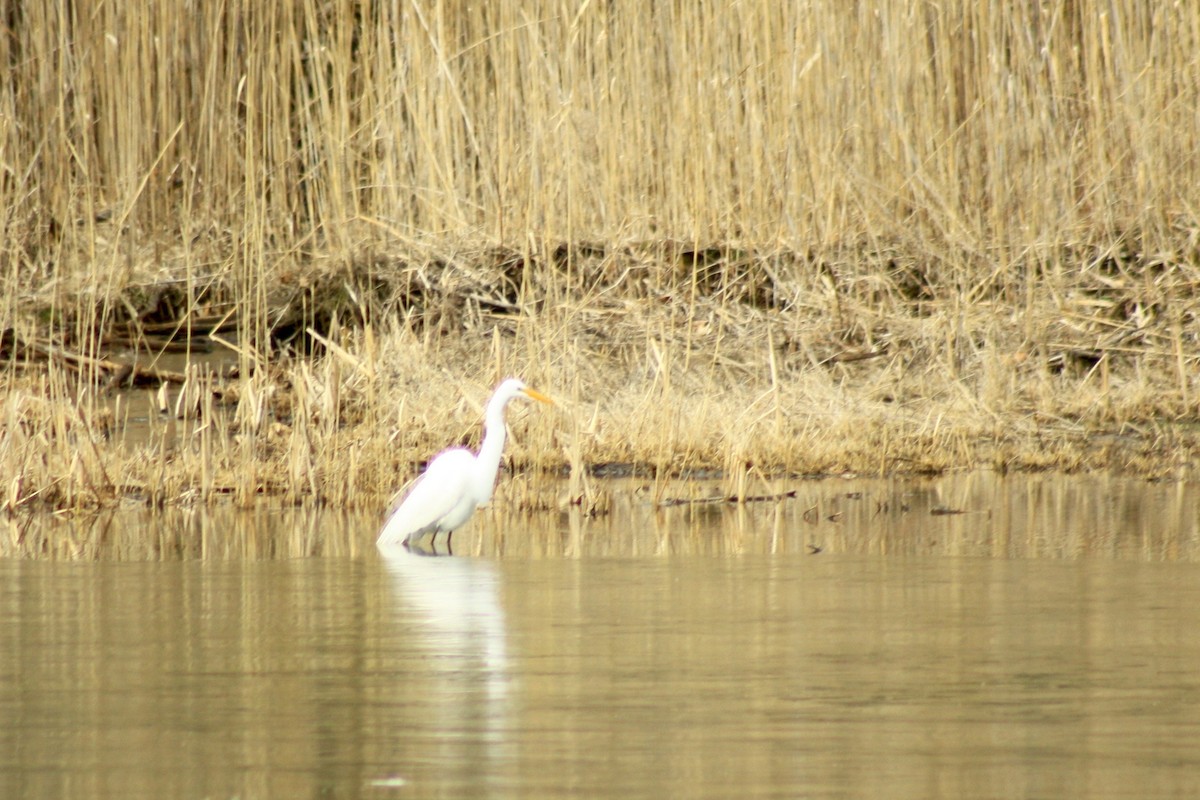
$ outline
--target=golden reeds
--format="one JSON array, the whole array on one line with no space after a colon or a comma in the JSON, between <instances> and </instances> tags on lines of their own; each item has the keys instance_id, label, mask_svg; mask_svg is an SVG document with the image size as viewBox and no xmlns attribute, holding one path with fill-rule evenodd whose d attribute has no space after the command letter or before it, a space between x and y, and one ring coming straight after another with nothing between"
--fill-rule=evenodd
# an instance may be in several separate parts
<instances>
[{"instance_id":1,"label":"golden reeds","mask_svg":"<svg viewBox=\"0 0 1200 800\"><path fill-rule=\"evenodd\" d=\"M265 493L342 504L376 502L441 445L477 436L478 406L497 379L514 373L566 398L569 415L516 415L515 466L575 470L572 500L596 505L580 465L621 463L662 475L721 470L733 495L779 473L935 471L967 466L1135 469L1160 474L1191 466L1196 454L1200 209L1200 6L1136 2L887 4L803 3L655 4L626 8L604 3L478 4L406 3L12 5L0 46L0 349L4 402L0 447L5 508L88 506L131 495L156 504L230 496L246 505ZM183 348L178 370L145 363L170 346ZM164 379L172 386L165 416L150 397Z\"/></svg>"},{"instance_id":2,"label":"golden reeds","mask_svg":"<svg viewBox=\"0 0 1200 800\"><path fill-rule=\"evenodd\" d=\"M1015 5L994 1L953 4L752 3L623 9L595 3L492 8L451 3L341 4L187 9L166 4L64 9L44 3L18 3L0 54L10 71L3 85L6 251L23 244L29 266L52 267L64 290L92 287L116 314L116 291L164 272L200 287L216 276L241 285L243 302L266 301L271 278L292 278L298 257L316 252L350 264L369 247L396 253L404 243L499 243L521 250L531 243L676 239L697 244L781 245L800 252L922 259L968 287L1027 260L1057 271L1065 248L1110 248L1110 255L1174 253L1191 227L1198 138L1200 12L1186 4L1119 2Z\"/></svg>"}]
</instances>

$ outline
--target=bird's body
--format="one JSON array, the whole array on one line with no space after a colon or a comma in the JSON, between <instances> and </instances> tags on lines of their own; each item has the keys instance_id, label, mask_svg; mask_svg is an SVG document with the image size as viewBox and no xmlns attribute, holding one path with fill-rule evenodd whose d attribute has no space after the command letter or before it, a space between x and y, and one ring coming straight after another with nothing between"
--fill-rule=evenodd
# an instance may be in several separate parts
<instances>
[{"instance_id":1,"label":"bird's body","mask_svg":"<svg viewBox=\"0 0 1200 800\"><path fill-rule=\"evenodd\" d=\"M477 455L462 447L454 447L443 451L433 458L407 495L386 521L377 541L378 545L408 544L430 533L434 538L440 532L451 533L467 521L478 506L487 503L492 495L506 436L504 414L508 401L521 396L547 403L553 403L548 397L528 387L518 379L508 379L497 388L487 406L484 425L484 439Z\"/></svg>"}]
</instances>

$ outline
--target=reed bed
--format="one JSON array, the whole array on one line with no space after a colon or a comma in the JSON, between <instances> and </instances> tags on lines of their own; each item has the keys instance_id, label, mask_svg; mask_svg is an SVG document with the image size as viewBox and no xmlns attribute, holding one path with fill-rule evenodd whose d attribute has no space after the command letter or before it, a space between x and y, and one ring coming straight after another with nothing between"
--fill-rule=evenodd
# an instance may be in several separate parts
<instances>
[{"instance_id":1,"label":"reed bed","mask_svg":"<svg viewBox=\"0 0 1200 800\"><path fill-rule=\"evenodd\" d=\"M1108 468L1159 476L1188 476L1197 456L1200 114L1200 7L1121 0L1015 4L987 1L949 4L741 3L697 5L370 3L228 5L14 3L5 16L0 58L0 475L5 509L255 501L264 495L375 508L446 442L474 443L487 392L513 373L560 398L561 410L513 413L509 500L532 507L572 501L603 510L594 475L635 469L649 476L719 475L739 497L779 475ZM534 475L571 476L566 488L533 486Z\"/></svg>"}]
</instances>

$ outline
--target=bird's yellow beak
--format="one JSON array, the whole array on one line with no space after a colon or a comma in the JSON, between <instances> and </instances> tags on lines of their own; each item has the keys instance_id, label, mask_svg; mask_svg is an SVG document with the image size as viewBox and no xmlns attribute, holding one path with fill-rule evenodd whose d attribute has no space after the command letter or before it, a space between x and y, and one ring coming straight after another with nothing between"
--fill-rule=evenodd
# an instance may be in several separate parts
<instances>
[{"instance_id":1,"label":"bird's yellow beak","mask_svg":"<svg viewBox=\"0 0 1200 800\"><path fill-rule=\"evenodd\" d=\"M521 390L523 394L532 399L540 402L552 405L556 405L551 398L529 387L526 387Z\"/></svg>"}]
</instances>

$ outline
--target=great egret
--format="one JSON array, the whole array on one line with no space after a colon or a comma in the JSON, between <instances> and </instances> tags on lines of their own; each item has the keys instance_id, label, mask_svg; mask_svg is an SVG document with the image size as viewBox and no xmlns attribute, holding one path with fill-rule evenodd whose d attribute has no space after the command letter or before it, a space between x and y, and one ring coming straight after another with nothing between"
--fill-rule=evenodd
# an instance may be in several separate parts
<instances>
[{"instance_id":1,"label":"great egret","mask_svg":"<svg viewBox=\"0 0 1200 800\"><path fill-rule=\"evenodd\" d=\"M386 521L376 545L408 544L427 534L436 539L437 534L444 531L450 534L469 519L476 507L489 501L493 492L506 435L504 415L507 404L516 397L524 397L554 405L550 398L529 387L522 380L511 378L498 385L487 406L484 423L484 439L477 455L460 446L444 450L433 459L407 495Z\"/></svg>"}]
</instances>

